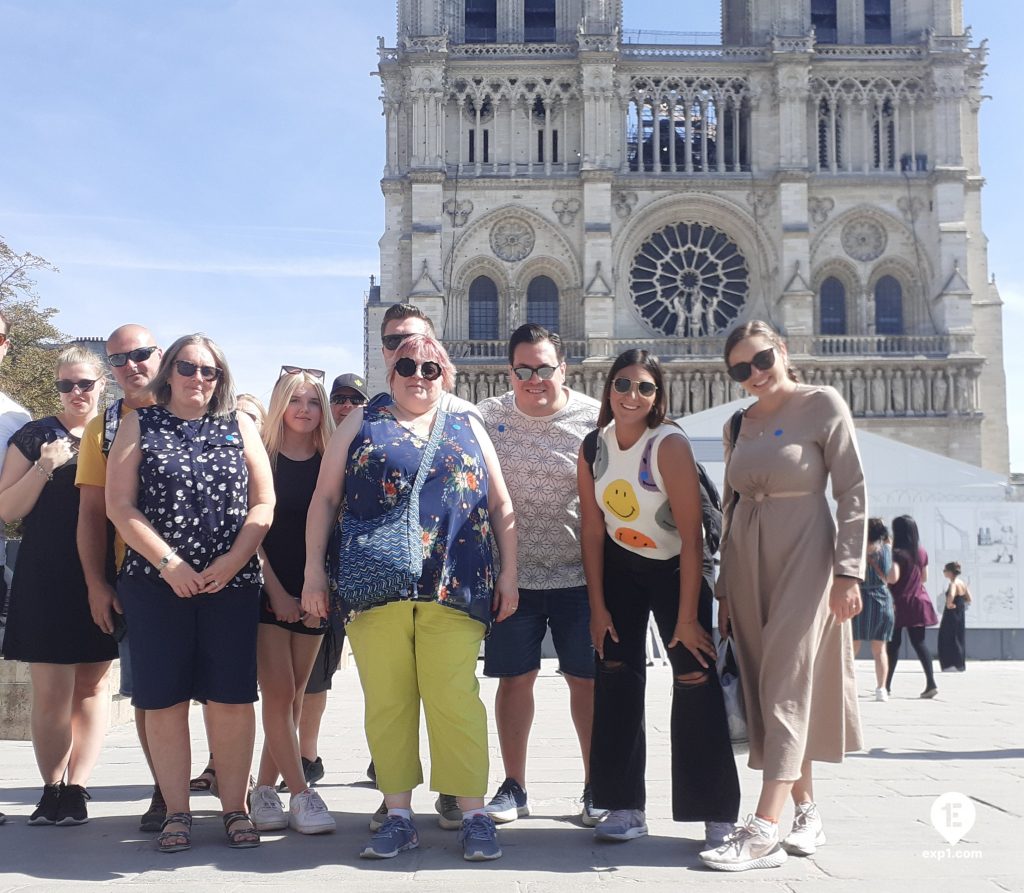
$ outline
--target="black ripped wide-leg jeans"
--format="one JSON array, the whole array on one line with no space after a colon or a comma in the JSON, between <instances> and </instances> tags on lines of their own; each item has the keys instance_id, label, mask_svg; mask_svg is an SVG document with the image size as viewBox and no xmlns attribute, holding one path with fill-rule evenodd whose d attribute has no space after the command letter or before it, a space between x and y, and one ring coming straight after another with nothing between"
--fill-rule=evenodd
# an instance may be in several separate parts
<instances>
[{"instance_id":1,"label":"black ripped wide-leg jeans","mask_svg":"<svg viewBox=\"0 0 1024 893\"><path fill-rule=\"evenodd\" d=\"M679 603L679 559L655 560L636 555L606 538L604 557L604 598L620 642L606 635L603 660L596 657L595 704L590 763L591 787L595 808L645 810L646 733L645 729L646 637L651 611L665 646L674 635ZM683 645L666 650L675 677L670 726L673 818L677 821L737 821L740 791L721 690L712 660L706 672ZM699 622L710 633L713 595L708 580L703 581L699 607ZM678 677L705 671L703 680L684 682Z\"/></svg>"}]
</instances>

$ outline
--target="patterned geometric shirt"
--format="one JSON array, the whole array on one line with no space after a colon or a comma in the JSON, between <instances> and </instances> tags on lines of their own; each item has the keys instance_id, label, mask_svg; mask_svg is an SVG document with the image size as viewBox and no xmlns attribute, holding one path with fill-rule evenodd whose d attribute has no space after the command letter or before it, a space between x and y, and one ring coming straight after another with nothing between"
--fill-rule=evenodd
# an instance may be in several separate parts
<instances>
[{"instance_id":1,"label":"patterned geometric shirt","mask_svg":"<svg viewBox=\"0 0 1024 893\"><path fill-rule=\"evenodd\" d=\"M518 580L520 588L540 590L585 586L579 539L579 500L576 469L579 452L584 437L596 427L600 403L585 394L566 388L568 399L564 407L552 415L541 417L527 416L515 406L514 392L484 400L479 405L487 431L493 441L515 512L518 543Z\"/></svg>"}]
</instances>

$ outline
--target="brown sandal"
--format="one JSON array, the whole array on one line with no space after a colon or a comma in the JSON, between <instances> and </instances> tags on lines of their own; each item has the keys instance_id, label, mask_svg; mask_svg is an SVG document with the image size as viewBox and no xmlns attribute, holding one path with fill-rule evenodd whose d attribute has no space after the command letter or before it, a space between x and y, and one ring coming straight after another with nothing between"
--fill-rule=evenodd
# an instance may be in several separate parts
<instances>
[{"instance_id":1,"label":"brown sandal","mask_svg":"<svg viewBox=\"0 0 1024 893\"><path fill-rule=\"evenodd\" d=\"M215 770L211 764L207 764L203 771L196 777L190 780L189 787L191 792L206 793L211 793L217 796L217 782Z\"/></svg>"},{"instance_id":2,"label":"brown sandal","mask_svg":"<svg viewBox=\"0 0 1024 893\"><path fill-rule=\"evenodd\" d=\"M253 848L260 846L260 835L248 813L237 811L223 814L223 820L228 840L228 846L232 848ZM245 821L249 827L232 829L232 825Z\"/></svg>"}]
</instances>

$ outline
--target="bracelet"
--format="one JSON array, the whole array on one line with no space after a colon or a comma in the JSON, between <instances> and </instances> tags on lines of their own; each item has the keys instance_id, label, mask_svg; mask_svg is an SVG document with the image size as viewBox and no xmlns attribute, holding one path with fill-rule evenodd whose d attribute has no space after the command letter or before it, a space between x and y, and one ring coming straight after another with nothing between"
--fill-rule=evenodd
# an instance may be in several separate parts
<instances>
[{"instance_id":1,"label":"bracelet","mask_svg":"<svg viewBox=\"0 0 1024 893\"><path fill-rule=\"evenodd\" d=\"M34 462L33 466L38 473L45 477L49 481L54 481L54 476L52 472L47 472L41 465L38 460Z\"/></svg>"},{"instance_id":2,"label":"bracelet","mask_svg":"<svg viewBox=\"0 0 1024 893\"><path fill-rule=\"evenodd\" d=\"M172 558L177 556L176 550L172 548L155 566L159 574L163 572L163 571L168 565Z\"/></svg>"}]
</instances>

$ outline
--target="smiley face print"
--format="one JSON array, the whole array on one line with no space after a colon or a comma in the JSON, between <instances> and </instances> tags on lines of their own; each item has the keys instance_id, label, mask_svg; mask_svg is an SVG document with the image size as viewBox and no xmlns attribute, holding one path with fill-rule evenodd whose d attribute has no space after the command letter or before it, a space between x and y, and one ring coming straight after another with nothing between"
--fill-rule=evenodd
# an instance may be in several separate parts
<instances>
[{"instance_id":1,"label":"smiley face print","mask_svg":"<svg viewBox=\"0 0 1024 893\"><path fill-rule=\"evenodd\" d=\"M640 510L638 499L632 486L627 480L620 479L612 481L605 489L603 496L604 506L615 516L624 521L634 520L638 517Z\"/></svg>"}]
</instances>

